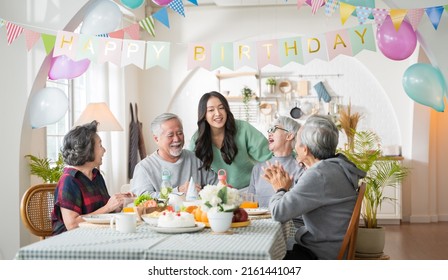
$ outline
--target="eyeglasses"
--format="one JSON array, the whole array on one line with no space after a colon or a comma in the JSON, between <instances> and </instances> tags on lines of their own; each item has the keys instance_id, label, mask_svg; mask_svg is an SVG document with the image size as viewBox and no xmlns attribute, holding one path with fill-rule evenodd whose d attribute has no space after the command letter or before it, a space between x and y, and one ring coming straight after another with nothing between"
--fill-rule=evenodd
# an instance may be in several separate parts
<instances>
[{"instance_id":1,"label":"eyeglasses","mask_svg":"<svg viewBox=\"0 0 448 280\"><path fill-rule=\"evenodd\" d=\"M270 128L266 131L269 133L275 133L277 129L282 130L286 132L288 132L290 131L283 128L277 127L279 126L275 126Z\"/></svg>"}]
</instances>

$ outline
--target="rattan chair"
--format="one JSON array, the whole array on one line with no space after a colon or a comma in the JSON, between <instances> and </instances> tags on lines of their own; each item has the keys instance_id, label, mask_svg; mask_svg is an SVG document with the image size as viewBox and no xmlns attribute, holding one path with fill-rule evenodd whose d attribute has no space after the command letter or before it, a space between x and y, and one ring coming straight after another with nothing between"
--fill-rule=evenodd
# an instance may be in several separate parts
<instances>
[{"instance_id":1,"label":"rattan chair","mask_svg":"<svg viewBox=\"0 0 448 280\"><path fill-rule=\"evenodd\" d=\"M339 252L337 258L339 260L345 259L350 260L356 259L355 258L356 241L359 224L361 209L363 199L366 187L364 181L359 188L358 195L356 202L350 221Z\"/></svg>"},{"instance_id":2,"label":"rattan chair","mask_svg":"<svg viewBox=\"0 0 448 280\"><path fill-rule=\"evenodd\" d=\"M51 213L54 205L54 192L57 184L38 184L29 188L24 194L21 201L20 212L22 221L29 231L33 234L40 237L40 240L52 235Z\"/></svg>"}]
</instances>

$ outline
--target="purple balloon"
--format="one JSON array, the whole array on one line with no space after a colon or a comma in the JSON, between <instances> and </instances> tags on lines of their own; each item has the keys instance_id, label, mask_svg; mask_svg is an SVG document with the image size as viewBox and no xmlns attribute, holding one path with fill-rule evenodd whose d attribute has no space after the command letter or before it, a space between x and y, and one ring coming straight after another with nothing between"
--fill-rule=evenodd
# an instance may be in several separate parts
<instances>
[{"instance_id":1,"label":"purple balloon","mask_svg":"<svg viewBox=\"0 0 448 280\"><path fill-rule=\"evenodd\" d=\"M90 64L90 60L86 59L75 61L71 59L64 55L60 55L62 56L52 57L50 69L48 75L49 79L53 80L64 79L70 79L75 78L83 74L88 68Z\"/></svg>"},{"instance_id":2,"label":"purple balloon","mask_svg":"<svg viewBox=\"0 0 448 280\"><path fill-rule=\"evenodd\" d=\"M416 47L417 41L417 37L415 32L411 24L406 21L403 21L398 31L396 30L389 15L387 17L381 26L378 27L377 32L377 43L380 50L385 56L393 60L403 60L409 57L414 51Z\"/></svg>"}]
</instances>

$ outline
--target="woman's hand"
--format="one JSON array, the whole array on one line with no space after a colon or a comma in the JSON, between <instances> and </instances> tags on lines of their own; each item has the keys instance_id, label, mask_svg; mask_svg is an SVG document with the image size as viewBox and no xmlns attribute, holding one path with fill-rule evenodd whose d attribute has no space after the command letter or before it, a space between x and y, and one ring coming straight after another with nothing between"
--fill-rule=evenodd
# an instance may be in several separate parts
<instances>
[{"instance_id":1,"label":"woman's hand","mask_svg":"<svg viewBox=\"0 0 448 280\"><path fill-rule=\"evenodd\" d=\"M276 162L273 165L269 162L267 162L267 166L261 168L264 172L262 176L262 178L263 178L269 182L273 187L275 191L282 188L286 190L290 189L292 185L293 179L280 163Z\"/></svg>"}]
</instances>

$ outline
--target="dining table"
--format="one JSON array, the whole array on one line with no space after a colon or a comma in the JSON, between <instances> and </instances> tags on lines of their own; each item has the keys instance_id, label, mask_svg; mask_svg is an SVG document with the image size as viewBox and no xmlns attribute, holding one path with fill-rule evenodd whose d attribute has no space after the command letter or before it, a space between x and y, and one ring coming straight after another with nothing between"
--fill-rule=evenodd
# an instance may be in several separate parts
<instances>
[{"instance_id":1,"label":"dining table","mask_svg":"<svg viewBox=\"0 0 448 280\"><path fill-rule=\"evenodd\" d=\"M136 232L130 233L121 233L107 225L100 225L84 223L80 227L20 248L15 257L18 260L84 260L88 259L107 260L180 260L184 259L193 260L203 259L218 260L269 260L282 259L286 253L286 241L291 232L292 223L281 223L268 218L255 217L250 220L249 225L242 227L235 227L224 233L216 233L207 227L197 231L182 233L166 233L157 231L147 223L141 222L137 225Z\"/></svg>"}]
</instances>

